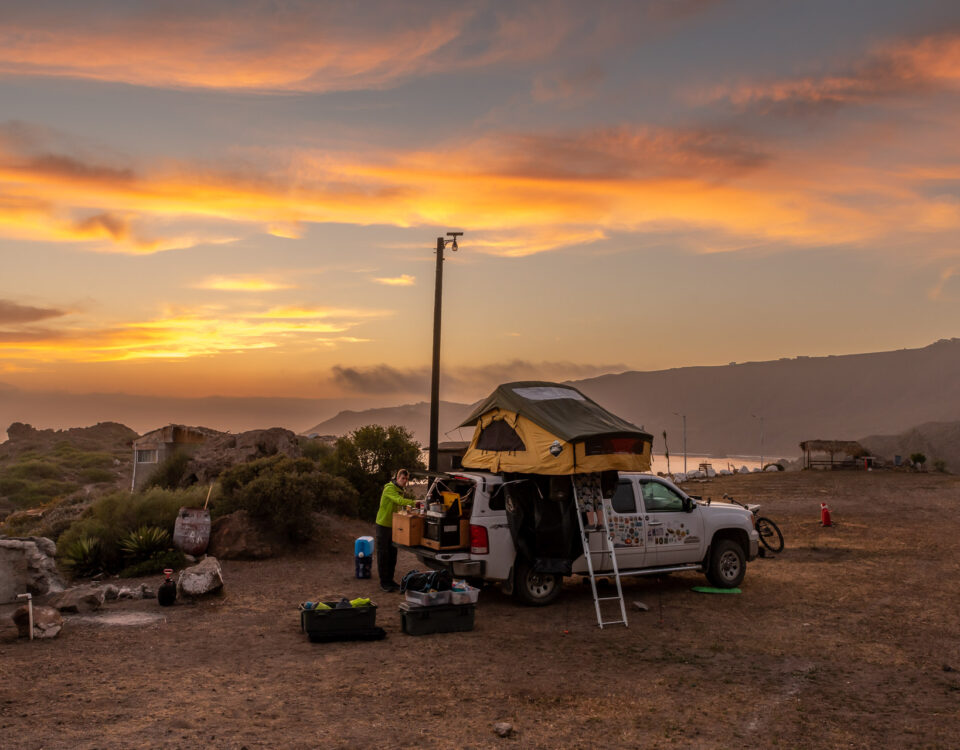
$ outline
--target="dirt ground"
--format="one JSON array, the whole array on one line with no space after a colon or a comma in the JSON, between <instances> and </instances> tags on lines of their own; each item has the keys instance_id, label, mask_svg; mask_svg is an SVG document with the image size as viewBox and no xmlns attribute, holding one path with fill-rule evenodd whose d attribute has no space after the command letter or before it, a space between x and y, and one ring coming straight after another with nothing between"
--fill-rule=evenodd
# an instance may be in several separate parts
<instances>
[{"instance_id":1,"label":"dirt ground","mask_svg":"<svg viewBox=\"0 0 960 750\"><path fill-rule=\"evenodd\" d=\"M960 743L960 519L960 478L927 474L806 472L719 478L687 490L717 499L725 492L762 505L764 513L780 523L787 542L783 555L750 563L741 595L705 595L690 591L705 579L696 573L625 582L627 602L643 601L650 611L631 610L629 627L596 628L589 587L572 578L558 603L543 609L523 608L494 588L482 591L473 632L411 637L400 633L399 595L380 593L374 582L353 579L352 538L367 527L344 522L312 552L259 563L224 562L226 593L222 598L161 610L154 601L107 603L108 614L162 614L164 619L150 625L107 625L73 616L57 640L0 642L0 745L4 748L340 748L425 747L429 748L758 747L957 747ZM389 634L380 642L311 644L299 630L297 607L300 600L369 594L379 606L378 622ZM828 530L819 527L819 502L828 501L838 525ZM501 720L513 724L514 737L499 739L491 728ZM398 573L417 567L413 558L402 553Z\"/></svg>"}]
</instances>

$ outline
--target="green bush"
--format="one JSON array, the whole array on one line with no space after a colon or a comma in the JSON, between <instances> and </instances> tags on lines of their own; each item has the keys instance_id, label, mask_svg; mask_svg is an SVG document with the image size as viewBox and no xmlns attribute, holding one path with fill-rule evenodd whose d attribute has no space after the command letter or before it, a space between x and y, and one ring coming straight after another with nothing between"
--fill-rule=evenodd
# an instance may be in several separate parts
<instances>
[{"instance_id":1,"label":"green bush","mask_svg":"<svg viewBox=\"0 0 960 750\"><path fill-rule=\"evenodd\" d=\"M298 441L301 451L302 456L315 462L321 462L330 457L333 453L333 447L317 439L313 438L300 437Z\"/></svg>"},{"instance_id":2,"label":"green bush","mask_svg":"<svg viewBox=\"0 0 960 750\"><path fill-rule=\"evenodd\" d=\"M147 560L155 555L168 550L171 544L171 535L167 530L159 527L142 525L119 541L119 546L125 556L134 563Z\"/></svg>"},{"instance_id":3,"label":"green bush","mask_svg":"<svg viewBox=\"0 0 960 750\"><path fill-rule=\"evenodd\" d=\"M134 578L159 573L168 568L176 570L185 567L186 559L183 553L175 548L166 551L157 553L146 560L126 567L118 574L123 578Z\"/></svg>"},{"instance_id":4,"label":"green bush","mask_svg":"<svg viewBox=\"0 0 960 750\"><path fill-rule=\"evenodd\" d=\"M946 462L941 459L935 459L932 464L935 472L942 473L946 473Z\"/></svg>"},{"instance_id":5,"label":"green bush","mask_svg":"<svg viewBox=\"0 0 960 750\"><path fill-rule=\"evenodd\" d=\"M411 470L424 468L421 458L421 449L408 430L396 425L385 428L378 425L370 425L360 428L349 435L338 440L327 465L329 471L348 480L359 493L358 516L373 522L378 509L383 487L401 467Z\"/></svg>"},{"instance_id":6,"label":"green bush","mask_svg":"<svg viewBox=\"0 0 960 750\"><path fill-rule=\"evenodd\" d=\"M160 462L151 474L146 483L146 487L158 487L171 490L183 487L190 458L189 454L178 450Z\"/></svg>"},{"instance_id":7,"label":"green bush","mask_svg":"<svg viewBox=\"0 0 960 750\"><path fill-rule=\"evenodd\" d=\"M115 473L109 470L100 468L89 468L80 470L79 475L80 480L87 484L108 483L115 481L118 477Z\"/></svg>"},{"instance_id":8,"label":"green bush","mask_svg":"<svg viewBox=\"0 0 960 750\"><path fill-rule=\"evenodd\" d=\"M62 563L72 571L74 575L81 577L90 577L102 571L101 559L101 545L98 539L83 535L77 538L66 546L61 556Z\"/></svg>"},{"instance_id":9,"label":"green bush","mask_svg":"<svg viewBox=\"0 0 960 750\"><path fill-rule=\"evenodd\" d=\"M197 487L186 490L169 490L153 488L139 494L131 494L124 492L113 492L95 500L79 520L75 521L60 538L59 543L68 546L79 538L88 537L99 540L100 546L99 550L101 566L106 571L118 571L126 565L120 541L141 526L156 526L172 534L178 512L181 507L202 507L206 494L206 488Z\"/></svg>"},{"instance_id":10,"label":"green bush","mask_svg":"<svg viewBox=\"0 0 960 750\"><path fill-rule=\"evenodd\" d=\"M322 510L354 516L357 510L357 493L345 479L320 472L310 459L294 459L284 456L274 456L232 467L224 472L220 477L222 494L215 503L215 515L224 515L243 508L267 531L293 543L308 541L316 530L312 512Z\"/></svg>"},{"instance_id":11,"label":"green bush","mask_svg":"<svg viewBox=\"0 0 960 750\"><path fill-rule=\"evenodd\" d=\"M59 480L63 478L63 472L61 468L55 464L45 460L29 460L22 461L7 468L4 473L8 477L17 478L34 481L45 479L52 480Z\"/></svg>"}]
</instances>

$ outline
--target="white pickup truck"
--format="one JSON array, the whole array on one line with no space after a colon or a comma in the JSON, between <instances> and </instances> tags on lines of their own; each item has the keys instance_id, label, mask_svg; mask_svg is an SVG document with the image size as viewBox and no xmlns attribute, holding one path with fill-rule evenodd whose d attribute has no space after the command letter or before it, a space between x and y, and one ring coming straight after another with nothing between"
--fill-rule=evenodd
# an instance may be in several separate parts
<instances>
[{"instance_id":1,"label":"white pickup truck","mask_svg":"<svg viewBox=\"0 0 960 750\"><path fill-rule=\"evenodd\" d=\"M758 537L751 512L739 506L725 503L703 503L685 493L669 480L649 474L620 473L615 492L603 501L621 575L651 575L690 570L703 571L714 586L728 588L738 586L744 577L747 562L758 555ZM425 566L436 569L448 568L455 576L500 583L503 589L531 605L547 605L561 593L562 574L537 572L533 563L519 555L509 526L503 477L485 472L464 471L444 480L445 486L471 498L470 550L433 550L421 547L401 547L415 554ZM612 561L600 529L587 532L593 566L596 573L613 574ZM587 566L583 553L572 562L572 573L587 574Z\"/></svg>"}]
</instances>

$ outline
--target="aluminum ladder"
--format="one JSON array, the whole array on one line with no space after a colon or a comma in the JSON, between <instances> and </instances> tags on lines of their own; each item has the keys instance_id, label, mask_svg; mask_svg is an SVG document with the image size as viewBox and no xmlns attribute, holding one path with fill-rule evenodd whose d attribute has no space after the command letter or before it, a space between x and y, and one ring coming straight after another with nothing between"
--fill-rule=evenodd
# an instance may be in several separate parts
<instances>
[{"instance_id":1,"label":"aluminum ladder","mask_svg":"<svg viewBox=\"0 0 960 750\"><path fill-rule=\"evenodd\" d=\"M598 625L602 630L605 625L622 624L628 628L628 623L619 570L612 537L607 520L607 514L601 491L599 475L574 475L573 480L573 494L581 539L594 601ZM589 544L588 529L584 522L584 515L589 511L595 512L595 517L602 519L602 531L607 551L610 555L617 592L617 596L599 597L596 581L597 576L593 566ZM615 600L619 601L621 619L603 620L600 602ZM590 530L598 530L595 524Z\"/></svg>"}]
</instances>

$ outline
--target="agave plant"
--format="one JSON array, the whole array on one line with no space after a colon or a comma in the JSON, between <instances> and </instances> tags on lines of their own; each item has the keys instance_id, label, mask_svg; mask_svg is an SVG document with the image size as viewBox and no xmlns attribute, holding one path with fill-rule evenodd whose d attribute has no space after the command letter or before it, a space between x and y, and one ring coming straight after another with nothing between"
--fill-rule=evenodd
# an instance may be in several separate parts
<instances>
[{"instance_id":1,"label":"agave plant","mask_svg":"<svg viewBox=\"0 0 960 750\"><path fill-rule=\"evenodd\" d=\"M70 544L62 554L63 564L71 570L76 577L89 577L101 572L100 549L100 540L87 536L82 536Z\"/></svg>"},{"instance_id":2,"label":"agave plant","mask_svg":"<svg viewBox=\"0 0 960 750\"><path fill-rule=\"evenodd\" d=\"M170 545L170 536L168 531L160 527L143 525L131 532L118 543L125 556L135 561L148 560L156 554L166 551Z\"/></svg>"}]
</instances>

